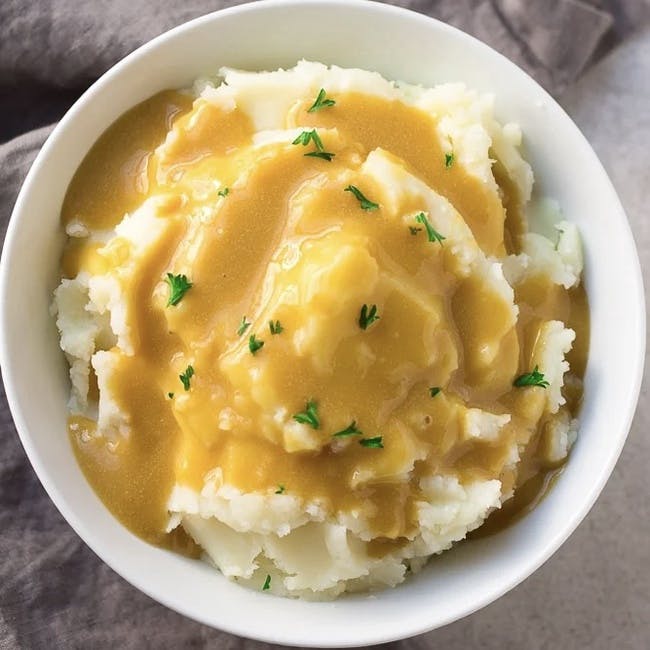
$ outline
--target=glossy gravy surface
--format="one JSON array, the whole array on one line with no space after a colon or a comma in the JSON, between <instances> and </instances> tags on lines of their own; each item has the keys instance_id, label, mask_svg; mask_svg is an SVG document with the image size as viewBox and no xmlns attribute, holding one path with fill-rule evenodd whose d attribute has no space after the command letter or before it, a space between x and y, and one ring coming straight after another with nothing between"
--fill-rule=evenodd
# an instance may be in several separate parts
<instances>
[{"instance_id":1,"label":"glossy gravy surface","mask_svg":"<svg viewBox=\"0 0 650 650\"><path fill-rule=\"evenodd\" d=\"M367 513L376 537L374 552L381 554L413 532L413 507L419 496L418 477L435 472L457 474L461 480L500 478L506 488L526 486L508 509L485 528L500 528L542 495L555 468L542 461L545 420L533 416L544 397L542 388L516 389L512 378L530 369L541 322L560 319L578 334L569 358L573 378L565 394L572 415L579 408L588 337L588 308L583 286L568 291L539 276L516 288L520 315L516 326L508 327L508 312L478 276L461 280L448 270L448 249L409 229L387 208L365 213L344 186L357 184L368 198L381 197L384 190L359 171L362 160L377 147L387 150L409 171L451 202L465 219L482 251L491 256L517 251L523 230L520 200L502 167L496 174L504 201L456 163L448 167L431 119L417 109L395 101L351 93L337 97L336 107L309 114L309 98L286 127L318 127L325 149L337 153L331 162L304 156L305 147L278 143L252 148L254 130L247 116L237 109L227 113L205 101L165 91L135 107L111 126L89 152L71 183L63 206L62 221L83 223L91 230L110 230L149 197L159 196L155 216L163 222L159 236L137 258L137 273L121 279L136 354L117 354L109 389L130 420L131 434L125 438L95 437L95 422L78 416L70 417L69 434L81 467L100 499L127 527L150 542L195 551L180 533L166 535L167 501L175 483L200 490L207 472L220 466L224 481L244 491L286 492L325 503L332 511L360 509ZM63 277L110 271L134 253L129 242L98 243L71 237L63 257ZM498 445L463 438L461 419L466 405L513 415ZM317 403L320 425L292 439L285 426L311 399ZM177 306L168 307L167 272L187 274L193 285ZM382 436L383 449L363 447L356 436L333 438L353 422L366 438ZM361 304L378 304L380 319L364 330L357 325ZM515 439L525 451L517 472L506 469L508 452ZM488 368L481 360L481 350L499 340L499 352ZM401 201L399 214L424 210L418 197ZM195 371L188 391L178 379L190 364ZM265 344L253 355L248 346L252 333ZM402 467L408 470L417 457L408 480L394 480ZM283 332L273 335L267 323L280 320ZM243 335L236 333L243 316L250 324ZM442 388L434 398L428 390Z\"/></svg>"}]
</instances>

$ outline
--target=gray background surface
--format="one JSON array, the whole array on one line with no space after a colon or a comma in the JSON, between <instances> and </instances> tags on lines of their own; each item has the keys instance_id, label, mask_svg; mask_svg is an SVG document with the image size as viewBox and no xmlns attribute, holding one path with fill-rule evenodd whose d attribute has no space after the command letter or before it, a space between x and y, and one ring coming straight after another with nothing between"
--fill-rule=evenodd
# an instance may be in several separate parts
<instances>
[{"instance_id":1,"label":"gray background surface","mask_svg":"<svg viewBox=\"0 0 650 650\"><path fill-rule=\"evenodd\" d=\"M647 288L650 259L650 0L401 0L397 3L442 19L476 35L523 66L558 98L588 137L614 181L630 219L640 253ZM389 647L403 649L540 649L647 650L650 646L650 511L647 476L650 471L650 412L645 381L631 434L618 464L599 501L577 531L549 562L516 589L480 612L437 631ZM43 491L20 446L0 388L0 648L236 648L257 650L267 646L233 637L186 620L137 592L92 554L60 516ZM186 20L234 2L191 0L175 4L161 1L1 0L0 5L0 239L4 232L18 189L34 157L55 122L83 90L110 65L150 37Z\"/></svg>"}]
</instances>

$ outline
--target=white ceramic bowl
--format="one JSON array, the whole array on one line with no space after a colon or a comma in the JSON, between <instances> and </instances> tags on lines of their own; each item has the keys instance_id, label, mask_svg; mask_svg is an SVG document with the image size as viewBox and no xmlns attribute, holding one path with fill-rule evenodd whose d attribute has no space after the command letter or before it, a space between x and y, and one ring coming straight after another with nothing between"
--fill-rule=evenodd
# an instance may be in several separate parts
<instances>
[{"instance_id":1,"label":"white ceramic bowl","mask_svg":"<svg viewBox=\"0 0 650 650\"><path fill-rule=\"evenodd\" d=\"M588 512L610 475L626 437L638 397L645 347L645 312L640 269L631 233L617 196L590 146L563 110L524 72L482 43L446 25L414 13L384 5L363 2L286 0L239 6L200 18L158 37L123 60L92 86L60 122L38 156L17 199L1 261L1 360L8 399L24 448L50 497L74 529L97 554L128 581L158 601L194 619L242 636L301 646L344 646L379 643L409 636L449 623L493 601L532 573L560 546ZM460 80L475 88L495 93L498 118L517 121L525 133L526 151L542 193L558 199L567 218L579 224L586 253L585 281L590 301L591 341L579 438L561 478L546 499L522 521L495 536L463 544L436 559L425 570L394 590L324 604L282 599L236 586L206 565L150 546L132 535L110 515L87 484L76 463L66 435L67 370L48 308L57 281L63 236L58 218L66 187L85 153L104 129L125 110L163 88L187 86L193 79L226 65L256 70L288 66L303 58L379 71L389 78L425 84Z\"/></svg>"}]
</instances>

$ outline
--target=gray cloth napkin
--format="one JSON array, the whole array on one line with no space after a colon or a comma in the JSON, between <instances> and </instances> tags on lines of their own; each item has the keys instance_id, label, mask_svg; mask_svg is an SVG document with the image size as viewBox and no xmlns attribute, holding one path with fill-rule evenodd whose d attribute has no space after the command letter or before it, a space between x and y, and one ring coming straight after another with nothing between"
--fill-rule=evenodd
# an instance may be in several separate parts
<instances>
[{"instance_id":1,"label":"gray cloth napkin","mask_svg":"<svg viewBox=\"0 0 650 650\"><path fill-rule=\"evenodd\" d=\"M0 648L200 648L204 647L260 649L271 646L240 639L184 619L135 590L103 564L73 532L45 495L18 441L3 391L0 386L0 644ZM146 0L2 0L0 7L0 234L3 238L16 195L34 157L57 120L83 90L116 61L148 39L188 19L238 2L219 0L187 0L182 3ZM481 38L526 69L552 92L558 93L573 83L605 53L626 38L635 26L650 19L649 0L424 0L400 0L396 3L444 20ZM488 636L486 642L452 630L472 630L462 622L443 631L445 648L505 647L496 635ZM437 647L436 633L394 647Z\"/></svg>"}]
</instances>

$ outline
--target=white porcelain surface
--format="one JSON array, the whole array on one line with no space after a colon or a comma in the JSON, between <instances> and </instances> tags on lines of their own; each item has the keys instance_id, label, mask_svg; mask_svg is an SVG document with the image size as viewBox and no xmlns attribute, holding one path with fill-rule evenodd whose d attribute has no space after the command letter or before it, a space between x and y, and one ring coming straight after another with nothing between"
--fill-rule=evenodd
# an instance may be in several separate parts
<instances>
[{"instance_id":1,"label":"white porcelain surface","mask_svg":"<svg viewBox=\"0 0 650 650\"><path fill-rule=\"evenodd\" d=\"M199 621L247 637L303 646L350 646L395 640L441 626L484 606L527 577L557 549L588 512L612 470L624 442L636 404L642 374L645 342L645 308L638 260L628 223L612 186L590 146L559 106L529 76L485 45L440 22L390 6L364 2L295 0L263 2L231 8L199 19L166 33L124 59L89 89L55 129L34 164L17 201L3 250L0 272L0 356L7 395L23 445L48 494L74 529L103 560L138 588L164 604ZM567 218L580 225L586 254L585 284L589 293L592 331L579 438L565 471L547 498L528 517L494 537L462 544L432 561L424 571L396 589L324 603L292 601L250 591L229 582L206 565L154 548L134 537L109 514L87 484L76 463L65 432L68 385L66 367L48 309L56 279L63 238L58 220L65 189L85 153L104 129L125 110L163 88L186 86L197 76L214 72L221 64L256 70L292 65L301 58L376 70L388 77L428 85L446 81L463 81L474 88L495 93L498 118L517 121L524 130L526 154L535 171L538 191L558 199Z\"/></svg>"}]
</instances>

